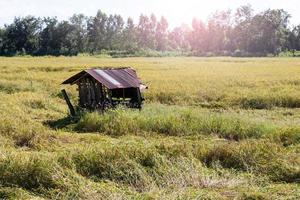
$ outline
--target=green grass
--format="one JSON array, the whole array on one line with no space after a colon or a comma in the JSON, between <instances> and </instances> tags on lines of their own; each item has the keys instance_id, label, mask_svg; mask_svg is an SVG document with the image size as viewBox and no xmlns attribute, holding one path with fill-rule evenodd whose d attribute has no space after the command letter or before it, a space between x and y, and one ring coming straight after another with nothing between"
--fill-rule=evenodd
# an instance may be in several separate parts
<instances>
[{"instance_id":1,"label":"green grass","mask_svg":"<svg viewBox=\"0 0 300 200\"><path fill-rule=\"evenodd\" d=\"M277 131L274 125L264 123L254 122L225 114L204 112L198 109L194 108L167 107L165 106L152 105L151 107L147 107L142 111L130 111L122 109L113 110L101 115L96 112L83 114L74 128L75 131L90 132L98 132L114 136L130 134L137 134L150 132L161 134L168 136L178 136L213 135L230 140L238 140L250 138L257 138L268 137L273 133Z\"/></svg>"},{"instance_id":2,"label":"green grass","mask_svg":"<svg viewBox=\"0 0 300 200\"><path fill-rule=\"evenodd\" d=\"M24 57L0 58L0 199L299 199L300 188L300 58L201 58L185 57L163 58L104 58L80 56L78 57ZM96 112L81 112L74 118L69 117L67 107L60 93L62 87L61 82L84 68L99 66L131 66L137 69L138 74L150 88L145 94L146 102L142 111L119 108L101 115ZM77 92L75 87L65 86L73 104L77 102Z\"/></svg>"}]
</instances>

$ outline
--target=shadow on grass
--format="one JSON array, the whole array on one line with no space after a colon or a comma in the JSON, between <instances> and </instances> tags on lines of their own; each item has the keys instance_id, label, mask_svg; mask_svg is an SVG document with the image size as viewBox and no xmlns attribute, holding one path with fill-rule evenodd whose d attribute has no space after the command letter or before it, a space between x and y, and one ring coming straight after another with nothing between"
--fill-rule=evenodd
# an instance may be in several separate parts
<instances>
[{"instance_id":1,"label":"shadow on grass","mask_svg":"<svg viewBox=\"0 0 300 200\"><path fill-rule=\"evenodd\" d=\"M53 129L57 130L58 129L72 129L73 125L74 127L76 123L77 123L79 119L75 117L67 116L65 117L60 119L54 120L49 120L44 122L44 125L46 125Z\"/></svg>"}]
</instances>

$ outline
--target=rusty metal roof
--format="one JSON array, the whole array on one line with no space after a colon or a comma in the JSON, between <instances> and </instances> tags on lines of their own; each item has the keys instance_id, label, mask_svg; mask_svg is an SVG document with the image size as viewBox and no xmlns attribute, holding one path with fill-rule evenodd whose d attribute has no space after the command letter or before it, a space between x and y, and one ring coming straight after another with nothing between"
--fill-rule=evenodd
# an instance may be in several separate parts
<instances>
[{"instance_id":1,"label":"rusty metal roof","mask_svg":"<svg viewBox=\"0 0 300 200\"><path fill-rule=\"evenodd\" d=\"M137 75L134 69L130 68L110 68L106 69L90 69L82 71L66 80L61 84L74 84L76 83L82 78L89 74L91 76L96 80L104 85L109 89L126 88L137 88L139 87L141 83L137 76Z\"/></svg>"}]
</instances>

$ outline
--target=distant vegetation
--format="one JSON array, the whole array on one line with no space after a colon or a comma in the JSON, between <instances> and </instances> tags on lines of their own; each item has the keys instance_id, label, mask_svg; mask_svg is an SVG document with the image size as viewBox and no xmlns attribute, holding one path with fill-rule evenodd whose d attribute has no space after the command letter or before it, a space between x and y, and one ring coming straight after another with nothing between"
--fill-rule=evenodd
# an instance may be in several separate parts
<instances>
[{"instance_id":1,"label":"distant vegetation","mask_svg":"<svg viewBox=\"0 0 300 200\"><path fill-rule=\"evenodd\" d=\"M196 199L229 200L300 199L300 58L208 58L186 57L160 58L124 58L118 59L89 56L65 57L29 57L1 57L0 63L0 199L91 199ZM133 66L149 89L145 94L146 103L141 111L119 108L103 114L81 110L74 119L69 116L67 107L60 92L62 81L81 70L85 66L91 67L112 66ZM65 86L74 106L79 98L75 86Z\"/></svg>"},{"instance_id":2,"label":"distant vegetation","mask_svg":"<svg viewBox=\"0 0 300 200\"><path fill-rule=\"evenodd\" d=\"M205 23L197 19L193 19L191 25L184 25L169 29L167 19L162 16L159 20L153 13L151 16L141 15L137 24L130 18L126 21L119 15L108 15L99 10L95 16L85 16L81 14L75 14L67 21L59 21L55 18L48 17L42 19L34 16L20 17L15 18L14 22L5 26L0 29L0 55L6 56L23 55L76 55L80 53L91 54L102 54L114 57L139 56L178 56L182 55L197 56L235 56L240 57L278 55L281 52L290 52L290 54L281 54L286 55L297 56L296 51L300 51L300 26L291 27L289 23L290 16L286 11L279 9L274 10L269 9L259 13L254 13L250 5L239 7L236 11L219 11L212 14Z\"/></svg>"}]
</instances>

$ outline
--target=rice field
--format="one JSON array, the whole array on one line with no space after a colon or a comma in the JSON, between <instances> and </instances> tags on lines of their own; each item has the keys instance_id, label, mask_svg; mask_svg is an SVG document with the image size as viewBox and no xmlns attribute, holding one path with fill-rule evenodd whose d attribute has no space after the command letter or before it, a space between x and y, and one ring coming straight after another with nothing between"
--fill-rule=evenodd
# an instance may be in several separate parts
<instances>
[{"instance_id":1,"label":"rice field","mask_svg":"<svg viewBox=\"0 0 300 200\"><path fill-rule=\"evenodd\" d=\"M300 58L206 58L184 57L154 58L105 58L80 56L76 57L0 57L0 199L300 199ZM75 86L62 86L61 82L84 68L130 66L136 69L139 76L150 89L144 94L146 101L142 111L118 109L103 114L82 112L74 119L69 117L67 107L60 93L61 88L66 89L74 106L77 101L77 92Z\"/></svg>"}]
</instances>

